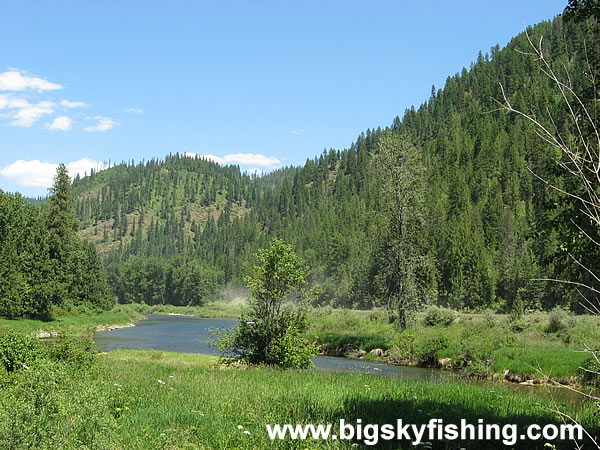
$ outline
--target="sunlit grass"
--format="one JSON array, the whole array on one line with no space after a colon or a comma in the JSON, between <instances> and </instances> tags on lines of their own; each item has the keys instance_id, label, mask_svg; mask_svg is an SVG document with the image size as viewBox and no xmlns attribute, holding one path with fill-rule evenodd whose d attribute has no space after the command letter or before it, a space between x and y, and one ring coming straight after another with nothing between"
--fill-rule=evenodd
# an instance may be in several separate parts
<instances>
[{"instance_id":1,"label":"sunlit grass","mask_svg":"<svg viewBox=\"0 0 600 450\"><path fill-rule=\"evenodd\" d=\"M130 323L135 320L142 318L142 315L132 310L128 311L112 311L96 314L88 314L76 315L70 314L52 315L46 320L22 319L12 320L4 319L0 319L0 334L4 334L11 330L29 333L35 333L41 330L48 332L55 332L61 334L92 335L98 326L125 325Z\"/></svg>"},{"instance_id":2,"label":"sunlit grass","mask_svg":"<svg viewBox=\"0 0 600 450\"><path fill-rule=\"evenodd\" d=\"M479 418L491 423L515 423L521 425L533 423L559 423L558 417L549 411L553 405L547 398L521 396L497 386L492 388L458 383L447 384L405 381L370 375L335 373L284 371L267 368L228 368L218 365L215 358L204 355L167 354L163 352L125 350L103 355L103 362L107 370L107 387L117 383L122 391L128 411L118 420L118 435L123 446L129 448L180 448L184 447L221 448L349 448L354 442L288 441L273 443L268 439L265 427L266 423L336 423L341 419L352 422L360 418L365 423L394 423L399 418L411 423L425 423L432 417L443 419L445 423L458 423L463 418L476 423ZM592 428L599 426L591 411L571 412ZM543 448L543 443L531 443L530 448ZM457 448L455 441L449 448ZM481 448L495 447L487 444Z\"/></svg>"}]
</instances>

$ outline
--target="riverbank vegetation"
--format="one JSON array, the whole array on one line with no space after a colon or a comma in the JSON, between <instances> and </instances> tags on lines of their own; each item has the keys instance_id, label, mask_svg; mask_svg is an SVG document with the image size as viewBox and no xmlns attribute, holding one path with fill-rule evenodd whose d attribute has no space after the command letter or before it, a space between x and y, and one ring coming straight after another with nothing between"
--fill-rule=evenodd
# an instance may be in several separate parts
<instances>
[{"instance_id":1,"label":"riverbank vegetation","mask_svg":"<svg viewBox=\"0 0 600 450\"><path fill-rule=\"evenodd\" d=\"M68 335L90 336L97 331L112 327L129 326L135 321L144 317L131 308L116 308L112 310L101 312L75 309L68 311L54 309L43 319L25 319L13 320L0 318L0 336L11 331L17 331L42 337L52 337Z\"/></svg>"},{"instance_id":2,"label":"riverbank vegetation","mask_svg":"<svg viewBox=\"0 0 600 450\"><path fill-rule=\"evenodd\" d=\"M309 270L296 255L292 246L279 239L273 239L267 248L260 250L255 256L256 260L244 280L251 295L247 308L243 312L238 324L231 329L222 331L214 342L222 355L231 361L252 364L261 364L283 368L305 369L313 365L311 358L317 354L317 347L307 337L305 333L308 324L307 309L312 295L303 289L307 282L306 277ZM297 299L293 302L285 301L295 292Z\"/></svg>"},{"instance_id":3,"label":"riverbank vegetation","mask_svg":"<svg viewBox=\"0 0 600 450\"><path fill-rule=\"evenodd\" d=\"M596 370L593 355L584 351L585 345L591 342L600 342L600 318L588 315L576 315L558 308L548 313L537 312L524 315L517 320L513 316L491 313L461 313L441 308L433 307L415 316L406 330L400 331L389 321L385 311L364 311L336 310L329 308L312 309L308 333L321 345L322 353L334 356L345 356L387 360L391 364L439 367L460 371L466 375L487 378L505 378L511 381L544 381L549 376L567 383L598 382L594 374L583 371L582 367Z\"/></svg>"},{"instance_id":4,"label":"riverbank vegetation","mask_svg":"<svg viewBox=\"0 0 600 450\"><path fill-rule=\"evenodd\" d=\"M521 382L544 382L548 376L568 384L599 383L594 374L585 372L582 368L597 370L591 354L584 351L589 342L600 342L600 318L589 315L577 315L558 308L550 313L538 312L525 314L519 319L496 313L462 313L434 307L415 315L405 331L398 330L383 310L366 311L318 307L307 309L305 337L320 347L321 354L384 361L394 365L414 365L424 367L437 367L458 372L466 376ZM170 305L149 305L141 304L117 305L112 310L100 313L74 310L70 312L55 310L51 320L22 319L18 320L0 319L0 335L14 330L41 336L71 335L90 336L96 331L114 326L127 326L143 318L143 314L170 314L209 318L224 317L240 317L243 306L239 303L215 303L193 307L177 307Z\"/></svg>"},{"instance_id":5,"label":"riverbank vegetation","mask_svg":"<svg viewBox=\"0 0 600 450\"><path fill-rule=\"evenodd\" d=\"M21 343L27 354L26 366L8 372L4 366L0 367L0 391L3 401L0 405L0 447L56 448L57 443L66 448L84 447L105 448L283 448L352 448L360 441L288 441L271 443L264 425L278 423L338 423L342 418L351 424L362 418L363 423L385 424L401 418L407 423L426 424L431 417L440 418L446 423L459 423L461 418L476 424L480 417L487 423L514 423L518 425L560 423L560 419L549 410L555 406L547 396L532 397L519 395L501 387L478 386L460 383L451 384L414 382L370 375L336 373L285 371L263 367L223 367L213 356L169 353L154 351L117 350L98 356L89 352L89 345L72 341L54 344L63 350L39 348L42 344L27 341ZM596 435L599 431L595 408L591 405L577 410L558 405ZM459 442L436 443L435 448L455 448ZM484 442L482 448L504 448L504 444ZM527 442L529 448L544 448L544 442ZM5 349L0 341L0 354ZM395 441L389 448L398 448ZM380 441L378 448L386 448Z\"/></svg>"}]
</instances>

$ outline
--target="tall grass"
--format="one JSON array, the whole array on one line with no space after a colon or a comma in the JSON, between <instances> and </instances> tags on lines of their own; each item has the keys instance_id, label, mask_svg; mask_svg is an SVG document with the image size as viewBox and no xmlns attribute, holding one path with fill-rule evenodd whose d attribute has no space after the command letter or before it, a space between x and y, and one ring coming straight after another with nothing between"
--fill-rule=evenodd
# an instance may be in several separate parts
<instances>
[{"instance_id":1,"label":"tall grass","mask_svg":"<svg viewBox=\"0 0 600 450\"><path fill-rule=\"evenodd\" d=\"M328 352L332 355L345 354L353 350L361 349L368 351L376 348L387 349L391 347L396 332L392 323L391 325L382 311L359 311L324 307L311 310L309 317L309 328L307 333L320 343L329 343Z\"/></svg>"},{"instance_id":2,"label":"tall grass","mask_svg":"<svg viewBox=\"0 0 600 450\"><path fill-rule=\"evenodd\" d=\"M561 422L549 409L554 405L547 399L521 396L500 387L488 388L459 383L437 384L404 381L369 375L334 373L283 371L266 368L223 368L207 356L167 354L155 352L117 351L104 356L110 378L106 384L118 383L127 399L128 412L118 420L118 433L121 444L128 448L179 448L183 447L220 448L349 448L358 443L350 441L269 441L265 424L303 423L338 423L340 419L353 424L359 418L364 423L393 423L400 418L408 423L425 424L433 417L443 419L445 423L460 423L461 418L475 424L480 417L487 423L513 423L523 426L533 423L544 424ZM434 448L504 448L501 443L452 442L442 443L436 442ZM600 430L598 420L591 409L578 412L568 411L596 433ZM544 442L527 442L527 448L543 448ZM389 448L410 448L394 441Z\"/></svg>"},{"instance_id":3,"label":"tall grass","mask_svg":"<svg viewBox=\"0 0 600 450\"><path fill-rule=\"evenodd\" d=\"M90 353L89 341L66 340L55 344L45 351L38 342L39 356L27 358L27 366L9 373L0 368L0 448L140 448L239 448L243 449L282 448L351 448L362 445L362 441L269 441L265 424L333 424L335 434L340 418L355 425L360 418L363 424L392 424L401 418L405 423L424 424L434 417L456 425L463 419L475 424L479 418L488 423L526 425L560 423L560 419L549 410L554 406L548 398L523 396L495 385L491 388L454 382L448 384L406 381L371 375L307 371L284 371L263 367L225 367L213 356L152 351L120 350L97 356ZM600 430L597 408L592 405L582 410L564 410L580 421L596 436ZM501 442L436 442L433 448L505 448ZM411 448L408 443L392 441L388 448ZM527 448L544 448L545 442L527 441ZM386 448L386 442L380 442L376 448Z\"/></svg>"}]
</instances>

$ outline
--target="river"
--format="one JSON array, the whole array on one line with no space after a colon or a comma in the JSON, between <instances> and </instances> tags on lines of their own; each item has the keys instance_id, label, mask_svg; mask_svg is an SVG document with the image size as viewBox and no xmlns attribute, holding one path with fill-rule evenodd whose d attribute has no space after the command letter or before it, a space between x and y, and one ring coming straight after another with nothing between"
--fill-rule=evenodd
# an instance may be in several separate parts
<instances>
[{"instance_id":1,"label":"river","mask_svg":"<svg viewBox=\"0 0 600 450\"><path fill-rule=\"evenodd\" d=\"M174 352L212 354L218 354L217 350L209 344L215 336L214 329L228 329L237 323L237 319L227 318L200 318L176 315L154 315L146 315L146 319L137 322L135 327L123 328L97 333L94 337L97 346L104 351L108 351L119 348L147 350L151 349ZM436 382L474 383L488 386L492 389L507 389L531 396L546 396L551 394L557 403L563 403L572 408L578 409L589 403L584 397L565 389L547 388L536 386L525 386L513 383L498 383L468 380L452 372L435 369L412 367L391 366L384 363L335 357L317 356L312 359L317 370L363 373L394 377L411 380L421 380Z\"/></svg>"}]
</instances>

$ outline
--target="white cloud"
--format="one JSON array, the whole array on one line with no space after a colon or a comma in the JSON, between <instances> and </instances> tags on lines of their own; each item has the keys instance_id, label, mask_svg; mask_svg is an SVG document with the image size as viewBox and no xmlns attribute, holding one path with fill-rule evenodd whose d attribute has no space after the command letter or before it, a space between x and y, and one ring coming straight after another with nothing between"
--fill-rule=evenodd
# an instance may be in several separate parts
<instances>
[{"instance_id":1,"label":"white cloud","mask_svg":"<svg viewBox=\"0 0 600 450\"><path fill-rule=\"evenodd\" d=\"M258 168L250 168L252 169L247 169L246 172L252 174L261 175L265 172L262 169Z\"/></svg>"},{"instance_id":2,"label":"white cloud","mask_svg":"<svg viewBox=\"0 0 600 450\"><path fill-rule=\"evenodd\" d=\"M86 157L79 160L67 163L66 166L72 179L76 175L84 176L86 173L89 174L92 167L95 171L104 170L109 166L101 162L96 161Z\"/></svg>"},{"instance_id":3,"label":"white cloud","mask_svg":"<svg viewBox=\"0 0 600 450\"><path fill-rule=\"evenodd\" d=\"M281 164L281 162L278 158L266 156L262 154L244 153L238 153L234 154L229 154L224 157L227 163L235 163L245 165L255 165L265 167L274 167Z\"/></svg>"},{"instance_id":4,"label":"white cloud","mask_svg":"<svg viewBox=\"0 0 600 450\"><path fill-rule=\"evenodd\" d=\"M192 157L196 157L214 161L220 164L236 164L243 165L260 166L268 168L275 168L281 164L281 160L275 157L266 156L262 154L246 153L242 153L228 154L222 157L211 154L199 154L192 152L186 152L184 156Z\"/></svg>"},{"instance_id":5,"label":"white cloud","mask_svg":"<svg viewBox=\"0 0 600 450\"><path fill-rule=\"evenodd\" d=\"M7 116L15 119L9 124L12 126L25 127L29 127L46 115L52 114L54 111L54 103L50 101L43 101L36 104L31 104L27 103L27 105L19 108L16 112L10 114Z\"/></svg>"},{"instance_id":6,"label":"white cloud","mask_svg":"<svg viewBox=\"0 0 600 450\"><path fill-rule=\"evenodd\" d=\"M37 77L28 75L25 71L9 67L6 72L0 72L0 120L5 119L11 127L30 127L46 116L54 115L57 111L63 115L50 118L45 125L45 129L66 131L72 128L73 120L67 117L66 111L77 108L89 107L89 104L83 101L74 101L63 99L59 102L48 97L46 91L63 89L62 85ZM120 123L111 118L98 115L98 116L85 118L96 122L83 129L89 132L106 132ZM135 112L143 112L141 109ZM10 91L5 93L1 91Z\"/></svg>"},{"instance_id":7,"label":"white cloud","mask_svg":"<svg viewBox=\"0 0 600 450\"><path fill-rule=\"evenodd\" d=\"M0 109L6 109L21 108L29 105L28 101L24 99L16 97L12 95L8 94L0 94Z\"/></svg>"},{"instance_id":8,"label":"white cloud","mask_svg":"<svg viewBox=\"0 0 600 450\"><path fill-rule=\"evenodd\" d=\"M46 126L47 129L54 130L66 131L72 128L72 126L73 120L66 116L60 116L56 118L55 118L53 122L51 123L47 123Z\"/></svg>"},{"instance_id":9,"label":"white cloud","mask_svg":"<svg viewBox=\"0 0 600 450\"><path fill-rule=\"evenodd\" d=\"M305 132L305 130L303 129L292 129L290 132L290 133L295 135L304 134Z\"/></svg>"},{"instance_id":10,"label":"white cloud","mask_svg":"<svg viewBox=\"0 0 600 450\"><path fill-rule=\"evenodd\" d=\"M131 108L126 108L125 107L124 112L131 113L144 114L145 112L143 109L139 108L135 108L129 107Z\"/></svg>"},{"instance_id":11,"label":"white cloud","mask_svg":"<svg viewBox=\"0 0 600 450\"><path fill-rule=\"evenodd\" d=\"M11 111L0 116L5 118L14 119L10 123L11 126L25 127L29 127L46 115L52 114L54 111L55 102L47 101L42 101L35 104L31 104L26 99L7 94L0 94L0 109L7 109Z\"/></svg>"},{"instance_id":12,"label":"white cloud","mask_svg":"<svg viewBox=\"0 0 600 450\"><path fill-rule=\"evenodd\" d=\"M86 118L88 120L96 120L97 122L95 125L84 128L84 131L91 132L105 132L115 127L118 123L114 119L106 117L100 116L90 117Z\"/></svg>"},{"instance_id":13,"label":"white cloud","mask_svg":"<svg viewBox=\"0 0 600 450\"><path fill-rule=\"evenodd\" d=\"M192 152L185 152L185 156L192 158L197 158L209 160L213 161L219 164L226 164L226 162L224 158L215 155L209 154L199 154Z\"/></svg>"},{"instance_id":14,"label":"white cloud","mask_svg":"<svg viewBox=\"0 0 600 450\"><path fill-rule=\"evenodd\" d=\"M53 83L38 77L33 77L21 74L19 71L13 70L1 73L0 74L0 91L21 91L29 89L37 90L39 92L50 90L55 90L64 88L59 84Z\"/></svg>"},{"instance_id":15,"label":"white cloud","mask_svg":"<svg viewBox=\"0 0 600 450\"><path fill-rule=\"evenodd\" d=\"M12 180L19 186L48 188L52 186L53 177L56 175L56 170L59 164L32 160L28 161L22 160L18 160L11 164L0 169L0 174ZM67 163L66 166L71 177L73 177L78 174L82 177L85 173L89 173L91 169L100 170L107 168L105 164L86 157L79 160Z\"/></svg>"},{"instance_id":16,"label":"white cloud","mask_svg":"<svg viewBox=\"0 0 600 450\"><path fill-rule=\"evenodd\" d=\"M89 106L84 102L76 101L68 101L70 100L63 99L60 103L60 105L66 108L77 108Z\"/></svg>"}]
</instances>

